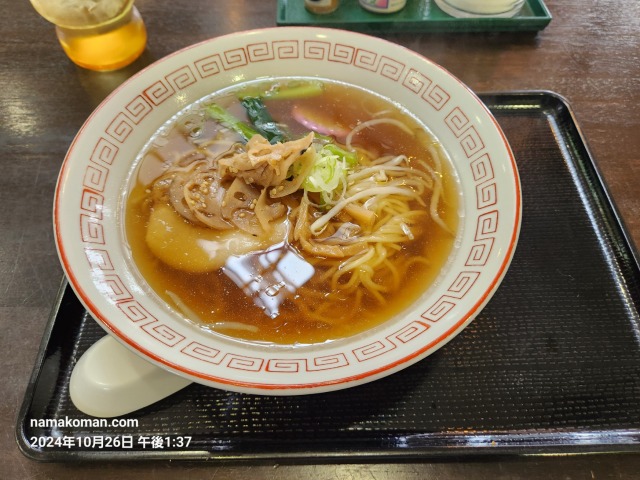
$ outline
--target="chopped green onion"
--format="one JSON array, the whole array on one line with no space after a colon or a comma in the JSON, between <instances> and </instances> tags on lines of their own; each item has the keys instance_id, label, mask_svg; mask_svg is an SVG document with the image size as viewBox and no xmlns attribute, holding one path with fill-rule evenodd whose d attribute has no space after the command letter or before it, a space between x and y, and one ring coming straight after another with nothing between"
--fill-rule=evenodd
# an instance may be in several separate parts
<instances>
[{"instance_id":1,"label":"chopped green onion","mask_svg":"<svg viewBox=\"0 0 640 480\"><path fill-rule=\"evenodd\" d=\"M344 156L335 154L326 145L316 155L312 169L302 184L303 188L308 192L315 192L320 193L323 200L328 203L331 199L333 192L346 181L347 174L350 166L347 162Z\"/></svg>"}]
</instances>

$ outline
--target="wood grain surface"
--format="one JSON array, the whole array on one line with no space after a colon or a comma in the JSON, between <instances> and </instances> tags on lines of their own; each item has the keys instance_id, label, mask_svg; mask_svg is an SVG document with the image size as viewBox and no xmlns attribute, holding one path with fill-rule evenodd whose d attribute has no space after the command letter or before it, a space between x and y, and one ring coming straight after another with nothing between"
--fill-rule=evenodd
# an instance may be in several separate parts
<instances>
[{"instance_id":1,"label":"wood grain surface","mask_svg":"<svg viewBox=\"0 0 640 480\"><path fill-rule=\"evenodd\" d=\"M236 31L275 26L276 0L232 0L202 1L138 0L137 5L147 25L149 37L147 51L133 65L117 72L97 73L79 69L67 60L56 40L53 27L35 13L27 1L0 0L0 156L0 367L3 375L0 384L0 478L15 479L152 479L199 478L385 479L396 480L426 478L449 479L627 479L640 478L640 454L585 456L470 459L383 464L273 465L149 463L80 465L39 464L21 455L14 438L15 422L45 325L62 276L52 234L52 201L58 171L74 135L95 107L118 85L149 63L190 44ZM604 180L635 245L640 245L640 6L637 0L546 0L554 19L542 32L498 33L387 34L383 37L421 53L449 70L475 91L551 90L565 97L572 108Z\"/></svg>"}]
</instances>

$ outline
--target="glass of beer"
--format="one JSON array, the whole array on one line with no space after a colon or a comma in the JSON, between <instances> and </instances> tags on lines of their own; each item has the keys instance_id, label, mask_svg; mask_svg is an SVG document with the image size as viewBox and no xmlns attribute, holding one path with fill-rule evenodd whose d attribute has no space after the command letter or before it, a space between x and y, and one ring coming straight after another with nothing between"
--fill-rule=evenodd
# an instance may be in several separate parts
<instances>
[{"instance_id":1,"label":"glass of beer","mask_svg":"<svg viewBox=\"0 0 640 480\"><path fill-rule=\"evenodd\" d=\"M146 29L142 19L132 0L30 0L35 10L47 20L55 25L58 39L67 56L76 64L87 69L101 71L115 70L127 66L139 57L145 48L147 38Z\"/></svg>"}]
</instances>

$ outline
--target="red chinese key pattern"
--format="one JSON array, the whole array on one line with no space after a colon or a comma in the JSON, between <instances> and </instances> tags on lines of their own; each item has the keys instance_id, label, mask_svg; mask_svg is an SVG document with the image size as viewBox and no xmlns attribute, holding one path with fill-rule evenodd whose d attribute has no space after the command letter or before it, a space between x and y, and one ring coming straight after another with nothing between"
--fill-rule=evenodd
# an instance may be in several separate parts
<instances>
[{"instance_id":1,"label":"red chinese key pattern","mask_svg":"<svg viewBox=\"0 0 640 480\"><path fill-rule=\"evenodd\" d=\"M451 95L424 73L396 59L348 44L323 40L303 40L291 39L249 43L244 46L212 53L180 67L152 83L135 95L122 111L117 113L98 140L86 165L79 215L81 242L94 277L99 280L100 289L129 321L154 340L200 362L252 372L264 371L285 374L339 369L388 354L403 344L418 341L431 325L443 319L472 289L490 258L498 229L500 213L497 208L498 192L491 156L474 123L459 105L451 105ZM477 216L474 242L467 253L465 267L441 296L425 309L418 319L410 319L394 333L348 351L308 358L258 358L219 349L192 340L164 324L148 312L130 292L115 268L109 254L109 243L121 240L106 238L102 222L103 192L108 181L110 169L118 159L120 145L124 144L138 125L157 107L181 91L204 79L258 62L275 62L300 59L340 63L372 72L397 83L438 112L449 112L444 117L444 123L459 142L468 162L475 183ZM448 333L416 349L415 356L445 341L474 311L469 311ZM187 370L192 375L225 383L242 385L236 381ZM275 383L250 384L265 389L283 387ZM501 275L501 270L484 296L488 296ZM117 328L108 319L99 318L117 333ZM338 383L353 380L352 375L328 383ZM483 302L482 298L474 306L475 310ZM386 367L392 368L404 359ZM370 375L376 371L364 373L362 377ZM140 350L132 341L124 339ZM180 371L184 368L171 364ZM295 384L285 388L296 388Z\"/></svg>"}]
</instances>

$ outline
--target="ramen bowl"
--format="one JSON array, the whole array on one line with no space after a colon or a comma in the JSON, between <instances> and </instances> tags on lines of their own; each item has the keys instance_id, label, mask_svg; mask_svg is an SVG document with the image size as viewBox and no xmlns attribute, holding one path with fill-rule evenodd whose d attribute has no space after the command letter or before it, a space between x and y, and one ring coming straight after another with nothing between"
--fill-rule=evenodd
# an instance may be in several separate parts
<instances>
[{"instance_id":1,"label":"ramen bowl","mask_svg":"<svg viewBox=\"0 0 640 480\"><path fill-rule=\"evenodd\" d=\"M253 394L290 395L325 392L356 386L402 370L441 348L474 319L496 291L512 259L520 230L521 196L517 168L509 146L495 119L470 89L435 63L401 46L365 35L332 29L285 27L237 33L213 39L184 49L153 64L121 85L90 116L70 146L59 176L54 206L54 228L58 254L70 284L87 310L105 330L132 351L160 367L198 383L222 389ZM159 129L188 106L214 92L257 79L275 77L314 77L358 86L402 106L431 132L448 158L458 191L458 225L454 245L435 281L423 287L416 301L376 326L354 335L318 343L271 344L241 340L200 327L157 295L135 266L124 225L125 204L140 154Z\"/></svg>"}]
</instances>

